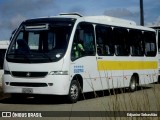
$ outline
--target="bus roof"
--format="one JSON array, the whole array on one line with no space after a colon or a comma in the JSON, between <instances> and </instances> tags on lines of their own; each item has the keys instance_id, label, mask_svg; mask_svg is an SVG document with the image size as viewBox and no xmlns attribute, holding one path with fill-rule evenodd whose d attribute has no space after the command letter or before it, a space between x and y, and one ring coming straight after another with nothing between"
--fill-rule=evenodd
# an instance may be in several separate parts
<instances>
[{"instance_id":1,"label":"bus roof","mask_svg":"<svg viewBox=\"0 0 160 120\"><path fill-rule=\"evenodd\" d=\"M100 22L106 21L107 22L121 23L126 24L132 25L136 25L136 23L134 21L122 19L109 16L83 16L78 13L62 13L58 16L64 17L68 17L77 18L75 19L81 18L85 19L85 21Z\"/></svg>"},{"instance_id":2,"label":"bus roof","mask_svg":"<svg viewBox=\"0 0 160 120\"><path fill-rule=\"evenodd\" d=\"M62 13L57 16L52 16L37 18L38 19L43 19L50 18L48 19L55 18L71 18L76 19L80 21L84 21L89 22L97 23L109 25L118 26L131 28L138 29L153 31L155 30L149 27L147 27L136 25L136 22L129 20L119 18L108 16L83 16L78 13ZM34 20L33 18L32 20Z\"/></svg>"},{"instance_id":3,"label":"bus roof","mask_svg":"<svg viewBox=\"0 0 160 120\"><path fill-rule=\"evenodd\" d=\"M160 25L152 25L154 26L149 26L150 28L159 29L160 29Z\"/></svg>"}]
</instances>

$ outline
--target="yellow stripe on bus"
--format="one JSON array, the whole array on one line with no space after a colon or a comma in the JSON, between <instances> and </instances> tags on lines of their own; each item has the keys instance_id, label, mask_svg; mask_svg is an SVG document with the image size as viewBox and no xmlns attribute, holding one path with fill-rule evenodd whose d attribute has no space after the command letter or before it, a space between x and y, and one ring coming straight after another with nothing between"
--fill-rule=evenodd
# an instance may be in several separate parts
<instances>
[{"instance_id":1,"label":"yellow stripe on bus","mask_svg":"<svg viewBox=\"0 0 160 120\"><path fill-rule=\"evenodd\" d=\"M156 61L98 61L98 70L136 70L151 69L158 69L158 62Z\"/></svg>"}]
</instances>

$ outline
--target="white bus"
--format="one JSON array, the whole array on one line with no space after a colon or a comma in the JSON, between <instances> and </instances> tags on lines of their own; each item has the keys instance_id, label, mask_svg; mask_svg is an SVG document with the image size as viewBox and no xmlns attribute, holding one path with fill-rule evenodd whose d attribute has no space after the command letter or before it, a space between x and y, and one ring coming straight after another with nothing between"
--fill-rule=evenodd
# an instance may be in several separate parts
<instances>
[{"instance_id":1,"label":"white bus","mask_svg":"<svg viewBox=\"0 0 160 120\"><path fill-rule=\"evenodd\" d=\"M59 16L43 18L31 19L23 21L12 38L9 48L7 52L4 64L3 87L4 93L19 94L38 94L61 95L67 95L69 100L72 102L77 102L80 93L125 87L129 87L132 91L136 90L136 86L156 82L158 74L158 59L155 30L147 27L137 26L135 22L130 21L106 16L82 16L78 14L60 14Z\"/></svg>"},{"instance_id":2,"label":"white bus","mask_svg":"<svg viewBox=\"0 0 160 120\"><path fill-rule=\"evenodd\" d=\"M5 53L9 45L9 41L7 40L0 40L0 85L1 83L1 79L3 72L3 66Z\"/></svg>"}]
</instances>

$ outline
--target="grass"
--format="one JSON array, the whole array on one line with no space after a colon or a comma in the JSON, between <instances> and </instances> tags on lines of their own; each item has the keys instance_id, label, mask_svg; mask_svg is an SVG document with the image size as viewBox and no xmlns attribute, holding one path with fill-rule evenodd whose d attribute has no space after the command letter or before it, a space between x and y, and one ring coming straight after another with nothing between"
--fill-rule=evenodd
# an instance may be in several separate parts
<instances>
[{"instance_id":1,"label":"grass","mask_svg":"<svg viewBox=\"0 0 160 120\"><path fill-rule=\"evenodd\" d=\"M119 115L120 114L124 111L125 112L129 112L133 111L133 114L137 112L140 113L146 113L144 112L152 113L157 112L155 113L156 115L159 110L160 112L160 87L154 87L156 86L160 86L160 84L148 84L141 86L139 86L137 91L133 92L129 92L128 90L123 88L119 89L115 89L112 87L109 86L108 78L108 74L105 74L106 79L108 86L108 88L113 88L113 89L106 90L104 91L100 91L102 92L99 96L99 92L96 92L94 88L92 81L91 84L91 88L93 89L95 98L96 97L104 97L104 99L96 102L99 102L99 107L103 108L105 112L106 111L119 111ZM147 116L139 117L124 117L115 116L111 117L107 117L102 119L111 120L159 120L160 118L160 117ZM109 92L108 93L106 97L105 92ZM150 79L151 81L152 77L150 77ZM101 83L102 86L102 81L100 81ZM113 86L113 81L112 84ZM102 80L101 78L100 80ZM85 96L84 94L83 96ZM91 119L90 117L89 119ZM84 98L85 100L85 97Z\"/></svg>"},{"instance_id":2,"label":"grass","mask_svg":"<svg viewBox=\"0 0 160 120\"><path fill-rule=\"evenodd\" d=\"M2 90L2 85L0 83L0 100L4 99L5 98L10 97L10 95L8 94L4 94Z\"/></svg>"}]
</instances>

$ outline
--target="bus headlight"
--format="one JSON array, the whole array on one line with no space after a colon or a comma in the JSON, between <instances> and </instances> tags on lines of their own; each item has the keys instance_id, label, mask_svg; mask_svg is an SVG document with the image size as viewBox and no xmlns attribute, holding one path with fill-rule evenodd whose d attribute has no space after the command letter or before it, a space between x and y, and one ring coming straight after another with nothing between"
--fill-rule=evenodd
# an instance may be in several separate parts
<instances>
[{"instance_id":1,"label":"bus headlight","mask_svg":"<svg viewBox=\"0 0 160 120\"><path fill-rule=\"evenodd\" d=\"M68 75L68 71L52 71L48 74L51 75Z\"/></svg>"}]
</instances>

